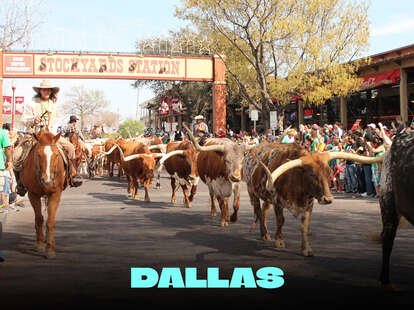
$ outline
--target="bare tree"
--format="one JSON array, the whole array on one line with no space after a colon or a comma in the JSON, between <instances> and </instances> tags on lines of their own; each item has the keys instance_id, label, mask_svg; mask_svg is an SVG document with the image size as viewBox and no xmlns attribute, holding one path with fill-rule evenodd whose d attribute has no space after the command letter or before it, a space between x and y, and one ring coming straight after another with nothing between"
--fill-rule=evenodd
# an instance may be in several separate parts
<instances>
[{"instance_id":1,"label":"bare tree","mask_svg":"<svg viewBox=\"0 0 414 310\"><path fill-rule=\"evenodd\" d=\"M65 94L66 99L63 105L63 107L65 114L79 116L81 124L81 128L83 129L86 122L87 117L90 117L99 113L109 106L109 101L105 97L103 91L97 90L89 90L82 86L74 86L69 92Z\"/></svg>"},{"instance_id":2,"label":"bare tree","mask_svg":"<svg viewBox=\"0 0 414 310\"><path fill-rule=\"evenodd\" d=\"M27 48L30 44L31 37L34 30L38 28L42 23L45 17L43 0L0 0L0 49L7 49L20 44L22 47Z\"/></svg>"}]
</instances>

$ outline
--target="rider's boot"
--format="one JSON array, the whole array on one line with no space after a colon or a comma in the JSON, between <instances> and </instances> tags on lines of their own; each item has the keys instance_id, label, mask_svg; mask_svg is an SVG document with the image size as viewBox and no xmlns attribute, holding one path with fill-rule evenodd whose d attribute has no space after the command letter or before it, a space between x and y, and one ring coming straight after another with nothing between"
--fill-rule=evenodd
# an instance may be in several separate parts
<instances>
[{"instance_id":1,"label":"rider's boot","mask_svg":"<svg viewBox=\"0 0 414 310\"><path fill-rule=\"evenodd\" d=\"M78 187L82 185L83 183L82 178L78 175L75 167L77 166L74 164L74 160L68 160L69 165L70 179L70 186L73 187Z\"/></svg>"}]
</instances>

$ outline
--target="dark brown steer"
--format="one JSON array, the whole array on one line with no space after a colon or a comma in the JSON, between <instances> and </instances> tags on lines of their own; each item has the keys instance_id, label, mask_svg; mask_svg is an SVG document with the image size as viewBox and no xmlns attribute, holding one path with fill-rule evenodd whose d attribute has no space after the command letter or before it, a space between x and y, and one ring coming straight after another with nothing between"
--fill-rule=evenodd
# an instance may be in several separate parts
<instances>
[{"instance_id":1,"label":"dark brown steer","mask_svg":"<svg viewBox=\"0 0 414 310\"><path fill-rule=\"evenodd\" d=\"M172 195L171 200L172 203L176 203L176 192L180 184L184 195L184 206L191 208L191 203L196 193L199 178L196 161L198 153L190 142L186 140L180 142L171 142L167 144L167 154L161 159L159 171L164 165L171 178ZM188 195L189 189L191 187L190 195Z\"/></svg>"},{"instance_id":2,"label":"dark brown steer","mask_svg":"<svg viewBox=\"0 0 414 310\"><path fill-rule=\"evenodd\" d=\"M382 250L383 254L380 280L382 285L390 285L389 272L390 258L396 233L400 219L404 218L414 225L414 132L408 132L397 136L394 140L390 149L386 153L382 167L381 178L380 203L383 228L382 235Z\"/></svg>"},{"instance_id":3,"label":"dark brown steer","mask_svg":"<svg viewBox=\"0 0 414 310\"><path fill-rule=\"evenodd\" d=\"M248 152L244 158L243 165L243 179L247 184L247 189L256 217L260 222L261 235L264 240L270 240L266 222L267 213L272 203L276 217L277 229L275 237L275 247L284 248L285 244L282 233L282 227L284 222L283 209L287 209L296 217L300 215L302 222L301 226L302 238L302 255L311 257L313 253L309 243L308 236L309 225L314 201L316 198L320 204L330 204L334 199L329 187L329 179L331 172L328 162L333 159L342 158L369 164L377 162L379 158L366 157L340 152L330 152L310 154L297 144L266 143L257 146ZM260 199L265 203L261 209Z\"/></svg>"}]
</instances>

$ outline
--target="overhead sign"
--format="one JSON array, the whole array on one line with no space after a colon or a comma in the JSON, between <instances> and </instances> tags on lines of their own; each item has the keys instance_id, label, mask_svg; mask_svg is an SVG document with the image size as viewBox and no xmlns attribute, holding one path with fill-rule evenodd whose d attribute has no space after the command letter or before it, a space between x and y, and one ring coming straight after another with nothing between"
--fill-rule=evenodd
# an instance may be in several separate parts
<instances>
[{"instance_id":1,"label":"overhead sign","mask_svg":"<svg viewBox=\"0 0 414 310\"><path fill-rule=\"evenodd\" d=\"M203 81L213 81L213 60L209 57L181 57L155 56L98 54L73 54L65 53L53 54L41 53L25 54L11 53L3 52L3 77L25 77L29 75L33 77L40 78L44 77L51 78L114 78L137 79L161 79Z\"/></svg>"}]
</instances>

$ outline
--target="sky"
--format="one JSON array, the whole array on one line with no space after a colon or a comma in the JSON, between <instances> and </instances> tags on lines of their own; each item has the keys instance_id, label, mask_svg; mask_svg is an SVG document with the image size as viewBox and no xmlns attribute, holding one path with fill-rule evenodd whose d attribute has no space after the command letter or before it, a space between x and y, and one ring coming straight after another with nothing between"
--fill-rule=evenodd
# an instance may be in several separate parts
<instances>
[{"instance_id":1,"label":"sky","mask_svg":"<svg viewBox=\"0 0 414 310\"><path fill-rule=\"evenodd\" d=\"M186 23L174 16L175 6L180 6L180 0L120 0L116 1L100 0L73 0L69 1L59 0L44 0L44 5L46 18L40 28L33 34L31 43L27 50L73 51L125 52L135 52L135 44L136 40L157 36L167 35L169 30L177 30ZM412 0L371 0L369 15L371 27L370 45L366 56L372 55L408 45L414 44L414 20ZM83 85L88 89L97 89L103 91L110 104L108 110L119 113L124 120L135 116L135 108L137 101L141 103L155 96L149 89L143 88L139 91L131 86L131 80L56 79L51 81L61 89L59 100L64 100L65 92L69 91L73 86ZM39 85L41 80L33 79L16 79L16 96L25 96L25 101L33 96L32 86ZM11 79L3 79L3 95L11 95Z\"/></svg>"}]
</instances>

